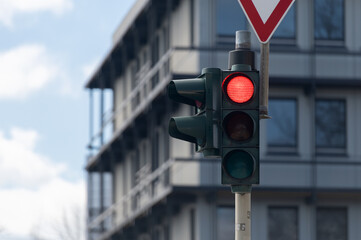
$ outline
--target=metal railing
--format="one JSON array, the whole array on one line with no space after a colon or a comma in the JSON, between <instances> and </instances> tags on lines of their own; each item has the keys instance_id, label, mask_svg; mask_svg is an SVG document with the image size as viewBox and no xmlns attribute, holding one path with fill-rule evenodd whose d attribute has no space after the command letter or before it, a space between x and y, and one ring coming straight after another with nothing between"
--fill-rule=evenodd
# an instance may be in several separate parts
<instances>
[{"instance_id":1,"label":"metal railing","mask_svg":"<svg viewBox=\"0 0 361 240\"><path fill-rule=\"evenodd\" d=\"M138 84L134 87L128 96L119 104L113 109L107 111L102 114L102 126L91 138L88 145L90 149L99 149L103 146L94 147L95 143L99 142L99 139L104 137L105 129L111 127L115 132L124 130L133 119L142 112L145 108L165 87L171 79L170 69L170 60L174 51L173 49L169 49L150 70L150 63L146 64L145 69L143 69L135 75L139 80ZM103 143L103 145L110 141L106 139ZM154 84L155 78L157 78L156 84ZM130 113L130 107L132 111Z\"/></svg>"},{"instance_id":2,"label":"metal railing","mask_svg":"<svg viewBox=\"0 0 361 240\"><path fill-rule=\"evenodd\" d=\"M107 209L91 221L88 225L88 229L90 232L94 230L95 231L101 228L105 225L107 226L106 231L98 239L105 239L117 229L133 219L170 193L172 188L169 178L170 176L170 169L175 160L170 159L164 163L157 169L146 176L126 194L114 204Z\"/></svg>"}]
</instances>

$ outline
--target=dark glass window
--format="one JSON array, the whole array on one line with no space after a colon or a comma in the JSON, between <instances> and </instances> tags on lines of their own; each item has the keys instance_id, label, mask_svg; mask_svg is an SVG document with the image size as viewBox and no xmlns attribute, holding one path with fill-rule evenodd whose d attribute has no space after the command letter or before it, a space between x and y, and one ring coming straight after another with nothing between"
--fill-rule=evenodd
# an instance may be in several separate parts
<instances>
[{"instance_id":1,"label":"dark glass window","mask_svg":"<svg viewBox=\"0 0 361 240\"><path fill-rule=\"evenodd\" d=\"M152 56L152 61L151 63L152 67L158 62L159 58L159 52L160 44L159 35L156 35L154 40L152 44L152 50L151 48L152 52L151 50Z\"/></svg>"},{"instance_id":2,"label":"dark glass window","mask_svg":"<svg viewBox=\"0 0 361 240\"><path fill-rule=\"evenodd\" d=\"M345 118L346 111L345 100L316 100L315 112L316 120L316 146L319 148L345 148L346 144L346 116Z\"/></svg>"},{"instance_id":3,"label":"dark glass window","mask_svg":"<svg viewBox=\"0 0 361 240\"><path fill-rule=\"evenodd\" d=\"M113 198L112 196L113 190L112 192L113 184L113 177L111 173L108 173L104 172L103 175L103 195L104 193L103 199L103 203L105 206L107 208L111 206L113 202Z\"/></svg>"},{"instance_id":4,"label":"dark glass window","mask_svg":"<svg viewBox=\"0 0 361 240\"><path fill-rule=\"evenodd\" d=\"M239 3L235 0L217 0L216 6L217 16L217 20L216 27L217 35L226 36L230 36L234 37L237 30L247 30L247 20Z\"/></svg>"},{"instance_id":5,"label":"dark glass window","mask_svg":"<svg viewBox=\"0 0 361 240\"><path fill-rule=\"evenodd\" d=\"M315 0L315 25L314 34L316 40L344 40L344 0Z\"/></svg>"},{"instance_id":6,"label":"dark glass window","mask_svg":"<svg viewBox=\"0 0 361 240\"><path fill-rule=\"evenodd\" d=\"M100 215L100 204L101 200L100 187L100 174L97 172L91 172L93 173L89 173L88 190L89 191L88 196L88 206L91 213L90 215L91 218L97 216L99 213Z\"/></svg>"},{"instance_id":7,"label":"dark glass window","mask_svg":"<svg viewBox=\"0 0 361 240\"><path fill-rule=\"evenodd\" d=\"M298 240L298 209L295 207L269 207L268 212L268 240Z\"/></svg>"},{"instance_id":8,"label":"dark glass window","mask_svg":"<svg viewBox=\"0 0 361 240\"><path fill-rule=\"evenodd\" d=\"M218 207L217 210L217 240L225 240L234 239L235 223L235 217L234 208L230 207Z\"/></svg>"},{"instance_id":9,"label":"dark glass window","mask_svg":"<svg viewBox=\"0 0 361 240\"><path fill-rule=\"evenodd\" d=\"M157 131L153 131L155 132L153 137L152 146L152 169L153 171L157 169L159 166L159 136L159 132Z\"/></svg>"},{"instance_id":10,"label":"dark glass window","mask_svg":"<svg viewBox=\"0 0 361 240\"><path fill-rule=\"evenodd\" d=\"M316 221L317 227L317 240L347 240L347 208L318 208L317 211Z\"/></svg>"},{"instance_id":11,"label":"dark glass window","mask_svg":"<svg viewBox=\"0 0 361 240\"><path fill-rule=\"evenodd\" d=\"M273 36L275 38L291 39L295 39L296 35L296 19L295 2L293 5L278 27Z\"/></svg>"},{"instance_id":12,"label":"dark glass window","mask_svg":"<svg viewBox=\"0 0 361 240\"><path fill-rule=\"evenodd\" d=\"M269 100L269 114L273 118L267 121L267 142L269 146L296 147L297 143L297 103L296 99L278 99L274 98Z\"/></svg>"}]
</instances>

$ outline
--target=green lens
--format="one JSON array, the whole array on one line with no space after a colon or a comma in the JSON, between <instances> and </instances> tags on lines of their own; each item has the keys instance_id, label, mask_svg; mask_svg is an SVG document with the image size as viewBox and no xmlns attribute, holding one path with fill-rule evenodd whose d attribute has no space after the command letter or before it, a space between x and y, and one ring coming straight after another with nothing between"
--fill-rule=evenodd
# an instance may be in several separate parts
<instances>
[{"instance_id":1,"label":"green lens","mask_svg":"<svg viewBox=\"0 0 361 240\"><path fill-rule=\"evenodd\" d=\"M244 179L248 178L252 176L254 171L254 159L248 152L237 150L235 150L230 152L224 157L223 164L224 169L229 176L236 179Z\"/></svg>"}]
</instances>

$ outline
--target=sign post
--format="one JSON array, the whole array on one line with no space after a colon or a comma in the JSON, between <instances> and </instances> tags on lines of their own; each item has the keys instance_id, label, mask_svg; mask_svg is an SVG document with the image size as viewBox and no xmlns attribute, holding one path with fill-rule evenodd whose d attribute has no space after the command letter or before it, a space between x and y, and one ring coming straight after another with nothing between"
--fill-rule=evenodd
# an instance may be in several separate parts
<instances>
[{"instance_id":1,"label":"sign post","mask_svg":"<svg viewBox=\"0 0 361 240\"><path fill-rule=\"evenodd\" d=\"M269 75L268 71L269 67L269 41L275 31L291 7L295 0L237 0L241 6L246 16L261 44L260 81L260 119L266 119L270 118L268 114L268 102L269 80Z\"/></svg>"},{"instance_id":2,"label":"sign post","mask_svg":"<svg viewBox=\"0 0 361 240\"><path fill-rule=\"evenodd\" d=\"M243 10L256 34L261 44L260 81L259 110L259 119L265 119L270 118L268 115L268 101L269 79L269 40L288 11L291 7L295 0L237 0L240 4ZM252 185L245 185L241 186L232 186L232 190L235 194L235 240L251 240L251 191ZM242 45L242 42L237 42L243 38L236 37L236 45ZM246 42L251 40L243 39Z\"/></svg>"}]
</instances>

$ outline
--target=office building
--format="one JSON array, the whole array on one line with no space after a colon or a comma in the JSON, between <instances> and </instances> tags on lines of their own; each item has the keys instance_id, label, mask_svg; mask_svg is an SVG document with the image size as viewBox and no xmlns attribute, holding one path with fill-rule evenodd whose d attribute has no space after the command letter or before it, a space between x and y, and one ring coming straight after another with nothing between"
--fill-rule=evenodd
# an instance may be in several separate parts
<instances>
[{"instance_id":1,"label":"office building","mask_svg":"<svg viewBox=\"0 0 361 240\"><path fill-rule=\"evenodd\" d=\"M222 240L234 238L234 197L229 187L220 185L220 159L206 159L189 143L170 138L168 134L168 121L171 116L194 114L191 107L172 102L167 98L166 87L171 79L193 78L200 74L202 68L208 67L227 68L228 52L234 48L235 30L251 29L236 0L138 0L115 31L113 38L113 45L87 84L90 95L90 133L89 154L86 165L88 176L88 239L95 240L115 239L148 240ZM272 38L270 46L270 89L269 110L272 120L261 120L261 170L260 185L252 187L252 240L359 240L361 236L361 27L361 0L302 0L296 1ZM252 47L256 52L259 65L259 43L256 36L252 34Z\"/></svg>"}]
</instances>

